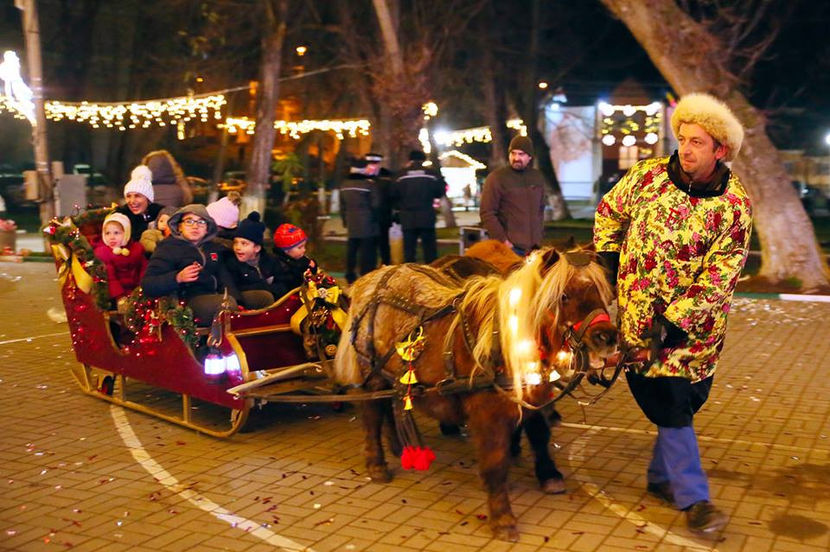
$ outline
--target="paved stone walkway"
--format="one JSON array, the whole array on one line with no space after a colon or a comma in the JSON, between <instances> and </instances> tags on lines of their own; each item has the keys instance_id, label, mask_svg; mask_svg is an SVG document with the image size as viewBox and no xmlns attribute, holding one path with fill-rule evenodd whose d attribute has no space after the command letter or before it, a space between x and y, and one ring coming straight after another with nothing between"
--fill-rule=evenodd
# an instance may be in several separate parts
<instances>
[{"instance_id":1,"label":"paved stone walkway","mask_svg":"<svg viewBox=\"0 0 830 552\"><path fill-rule=\"evenodd\" d=\"M567 494L549 497L538 490L527 453L511 472L511 497L522 536L517 544L492 540L486 517L485 496L478 479L471 445L463 438L441 437L435 424L425 420L419 425L438 458L428 473L396 472L394 481L386 486L366 481L362 457L362 433L353 408L338 413L326 406L269 405L252 420L252 429L226 440L215 439L82 395L68 373L75 362L65 325L51 319L62 312L53 265L0 263L0 532L1 550L166 551L261 551L270 550L363 551L450 551L623 550L817 551L830 549L830 422L828 304L737 299L725 351L709 402L695 420L715 502L730 514L732 520L722 535L707 540L687 533L683 516L645 494L645 469L654 437L624 385L617 385L594 406L584 409L569 399L559 409L566 423L555 431L553 447L558 466L566 477Z\"/></svg>"}]
</instances>

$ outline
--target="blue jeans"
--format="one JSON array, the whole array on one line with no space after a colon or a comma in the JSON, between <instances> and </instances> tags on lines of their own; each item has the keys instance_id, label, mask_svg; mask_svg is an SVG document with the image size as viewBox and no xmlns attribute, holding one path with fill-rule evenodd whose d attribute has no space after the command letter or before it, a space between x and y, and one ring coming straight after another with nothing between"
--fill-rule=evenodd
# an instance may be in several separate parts
<instances>
[{"instance_id":1,"label":"blue jeans","mask_svg":"<svg viewBox=\"0 0 830 552\"><path fill-rule=\"evenodd\" d=\"M676 507L681 510L685 509L697 502L709 500L709 490L707 477L702 468L696 436L692 425L676 428L657 426L658 432L653 451L653 456L648 468L647 479L649 483L669 483L674 497Z\"/></svg>"}]
</instances>

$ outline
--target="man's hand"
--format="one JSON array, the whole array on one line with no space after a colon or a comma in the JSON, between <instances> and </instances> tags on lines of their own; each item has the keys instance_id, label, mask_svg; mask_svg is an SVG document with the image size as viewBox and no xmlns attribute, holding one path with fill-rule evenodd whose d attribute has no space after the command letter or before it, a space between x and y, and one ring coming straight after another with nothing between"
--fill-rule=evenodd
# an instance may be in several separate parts
<instances>
[{"instance_id":1,"label":"man's hand","mask_svg":"<svg viewBox=\"0 0 830 552\"><path fill-rule=\"evenodd\" d=\"M645 337L650 337L651 360L656 360L659 356L660 350L671 348L676 348L682 345L688 339L688 334L683 330L676 326L662 315L657 315L654 319L652 329Z\"/></svg>"},{"instance_id":2,"label":"man's hand","mask_svg":"<svg viewBox=\"0 0 830 552\"><path fill-rule=\"evenodd\" d=\"M509 248L512 249L515 247L509 239L505 239L503 243Z\"/></svg>"},{"instance_id":3,"label":"man's hand","mask_svg":"<svg viewBox=\"0 0 830 552\"><path fill-rule=\"evenodd\" d=\"M180 283L192 282L197 280L202 267L198 262L194 261L194 262L181 270L176 276L176 281Z\"/></svg>"}]
</instances>

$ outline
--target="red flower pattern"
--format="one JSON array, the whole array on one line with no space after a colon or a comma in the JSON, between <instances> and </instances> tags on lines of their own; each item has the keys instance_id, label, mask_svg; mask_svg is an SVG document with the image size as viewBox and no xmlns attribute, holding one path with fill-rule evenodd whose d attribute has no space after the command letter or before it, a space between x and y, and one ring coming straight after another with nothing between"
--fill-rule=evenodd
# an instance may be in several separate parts
<instances>
[{"instance_id":1,"label":"red flower pattern","mask_svg":"<svg viewBox=\"0 0 830 552\"><path fill-rule=\"evenodd\" d=\"M736 176L731 174L725 195L710 197L693 197L672 184L665 169L667 158L639 162L605 195L597 211L594 234L597 251L620 251L620 269L618 273L619 325L624 340L630 345L644 345L643 331L650 327L653 316L659 312L689 333L689 339L684 346L668 351L664 358L652 365L647 375L679 375L696 381L713 373L722 347L731 297L746 258L751 228L750 203L745 190Z\"/></svg>"}]
</instances>

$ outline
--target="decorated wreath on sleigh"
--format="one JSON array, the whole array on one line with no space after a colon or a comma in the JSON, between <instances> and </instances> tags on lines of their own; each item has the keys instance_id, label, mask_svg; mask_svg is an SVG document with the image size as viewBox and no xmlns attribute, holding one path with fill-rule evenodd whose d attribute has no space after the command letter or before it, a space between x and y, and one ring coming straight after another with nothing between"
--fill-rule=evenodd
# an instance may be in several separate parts
<instances>
[{"instance_id":1,"label":"decorated wreath on sleigh","mask_svg":"<svg viewBox=\"0 0 830 552\"><path fill-rule=\"evenodd\" d=\"M302 336L304 349L308 358L326 360L334 358L339 340L346 321L349 301L337 284L334 278L319 269L315 274L309 269L303 275L304 281L299 293L302 304L292 317L290 322L292 330L297 334Z\"/></svg>"}]
</instances>

